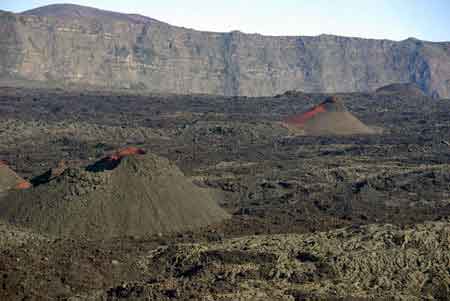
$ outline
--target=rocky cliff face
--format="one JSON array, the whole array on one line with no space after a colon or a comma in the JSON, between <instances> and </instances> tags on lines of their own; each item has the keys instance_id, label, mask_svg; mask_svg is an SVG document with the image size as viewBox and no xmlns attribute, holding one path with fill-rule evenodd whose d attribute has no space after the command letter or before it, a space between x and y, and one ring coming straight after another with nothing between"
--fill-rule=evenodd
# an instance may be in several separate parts
<instances>
[{"instance_id":1,"label":"rocky cliff face","mask_svg":"<svg viewBox=\"0 0 450 301\"><path fill-rule=\"evenodd\" d=\"M0 13L0 73L2 77L68 84L90 85L109 88L138 88L156 92L187 93L202 93L256 96L277 94L289 90L302 90L306 92L334 92L371 91L390 83L409 82L415 83L429 95L450 97L450 42L434 43L411 39L399 42L384 40L371 40L323 35L315 37L272 37L238 32L222 33L202 32L173 26L142 16L121 14L68 5L54 5L19 14Z\"/></svg>"}]
</instances>

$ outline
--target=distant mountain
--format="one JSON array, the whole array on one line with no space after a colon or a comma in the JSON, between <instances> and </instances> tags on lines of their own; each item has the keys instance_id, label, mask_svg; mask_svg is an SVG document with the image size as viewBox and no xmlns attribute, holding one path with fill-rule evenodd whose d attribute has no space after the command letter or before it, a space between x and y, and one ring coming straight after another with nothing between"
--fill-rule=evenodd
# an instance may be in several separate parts
<instances>
[{"instance_id":1,"label":"distant mountain","mask_svg":"<svg viewBox=\"0 0 450 301\"><path fill-rule=\"evenodd\" d=\"M72 19L77 18L88 18L95 19L99 22L113 22L117 21L128 22L142 22L155 21L148 17L143 16L135 14L126 14L109 11L102 10L94 8L84 6L69 4L54 4L33 9L25 11L20 14L25 15L29 15L45 17L52 17Z\"/></svg>"},{"instance_id":2,"label":"distant mountain","mask_svg":"<svg viewBox=\"0 0 450 301\"><path fill-rule=\"evenodd\" d=\"M202 32L170 25L144 16L118 13L69 4L61 4L42 7L18 14L0 13L0 79L5 82L34 80L45 85L86 85L102 88L129 88L165 93L200 93L255 96L280 94L289 90L300 90L306 92L331 92L374 91L379 88L394 83L414 83L427 95L450 98L450 42L433 43L412 39L402 41L378 40L321 35L315 37L297 36L264 36L257 34L245 34L237 31L226 33Z\"/></svg>"},{"instance_id":3,"label":"distant mountain","mask_svg":"<svg viewBox=\"0 0 450 301\"><path fill-rule=\"evenodd\" d=\"M385 86L384 86L376 90L377 93L390 94L399 94L412 96L416 97L425 96L425 94L418 85L411 83L394 83L396 84L392 84Z\"/></svg>"}]
</instances>

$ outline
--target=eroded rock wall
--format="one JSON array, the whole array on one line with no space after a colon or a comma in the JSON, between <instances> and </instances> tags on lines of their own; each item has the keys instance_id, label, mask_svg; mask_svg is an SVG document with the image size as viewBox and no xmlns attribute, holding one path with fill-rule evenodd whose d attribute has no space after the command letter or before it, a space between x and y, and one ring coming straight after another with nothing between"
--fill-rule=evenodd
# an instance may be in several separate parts
<instances>
[{"instance_id":1,"label":"eroded rock wall","mask_svg":"<svg viewBox=\"0 0 450 301\"><path fill-rule=\"evenodd\" d=\"M384 40L372 40L324 35L313 37L275 37L237 32L223 33L202 32L173 26L151 19L139 18L122 19L66 18L0 13L0 75L4 78L12 78L68 84L76 83L109 88L137 88L155 92L189 94L198 93L257 96L278 94L290 90L302 90L306 92L336 92L371 91L388 84L402 82L413 82L423 89L428 95L450 98L450 42L434 43L411 39L399 42Z\"/></svg>"}]
</instances>

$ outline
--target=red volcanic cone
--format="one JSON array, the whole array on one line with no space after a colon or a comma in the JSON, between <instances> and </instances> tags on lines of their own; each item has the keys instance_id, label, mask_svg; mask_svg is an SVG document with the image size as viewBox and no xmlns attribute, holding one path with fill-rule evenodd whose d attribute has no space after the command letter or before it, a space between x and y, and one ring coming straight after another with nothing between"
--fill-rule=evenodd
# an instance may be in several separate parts
<instances>
[{"instance_id":1,"label":"red volcanic cone","mask_svg":"<svg viewBox=\"0 0 450 301\"><path fill-rule=\"evenodd\" d=\"M359 120L345 109L344 105L334 96L327 98L325 101L300 114L289 117L283 120L283 125L290 129L299 130L304 134L309 135L342 135L365 134L371 134L375 132L367 127Z\"/></svg>"}]
</instances>

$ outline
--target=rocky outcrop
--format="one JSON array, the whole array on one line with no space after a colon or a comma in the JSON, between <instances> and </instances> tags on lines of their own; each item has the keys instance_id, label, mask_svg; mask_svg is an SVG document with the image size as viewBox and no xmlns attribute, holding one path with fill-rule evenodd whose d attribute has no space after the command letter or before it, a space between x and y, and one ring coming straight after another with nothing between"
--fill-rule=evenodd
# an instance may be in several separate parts
<instances>
[{"instance_id":1,"label":"rocky outcrop","mask_svg":"<svg viewBox=\"0 0 450 301\"><path fill-rule=\"evenodd\" d=\"M258 96L278 94L288 90L301 90L307 92L336 92L371 91L388 84L410 82L415 83L430 96L450 97L450 42L434 43L411 39L398 42L386 40L372 40L324 35L313 37L277 37L237 32L223 33L202 32L173 26L142 16L120 14L71 5L54 5L19 14L0 13L0 77L9 79L41 81L45 83L72 85L76 84L110 88L137 88L155 92L188 94L193 93Z\"/></svg>"}]
</instances>

